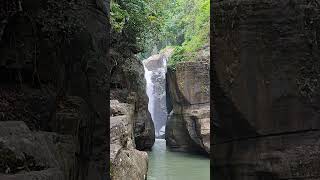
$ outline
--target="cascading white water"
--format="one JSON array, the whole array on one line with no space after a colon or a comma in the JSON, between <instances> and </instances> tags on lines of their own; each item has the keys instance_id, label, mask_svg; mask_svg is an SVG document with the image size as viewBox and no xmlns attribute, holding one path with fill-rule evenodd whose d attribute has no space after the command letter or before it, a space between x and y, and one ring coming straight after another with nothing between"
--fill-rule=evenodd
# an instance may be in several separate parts
<instances>
[{"instance_id":1,"label":"cascading white water","mask_svg":"<svg viewBox=\"0 0 320 180\"><path fill-rule=\"evenodd\" d=\"M145 66L144 64L145 77L146 81L146 92L149 99L148 105L148 109L151 115L152 119L154 119L153 107L154 103L152 102L154 102L154 98L153 94L154 90L153 90L154 88L154 84L153 84L151 79L152 75L152 71L148 71L148 70Z\"/></svg>"},{"instance_id":2,"label":"cascading white water","mask_svg":"<svg viewBox=\"0 0 320 180\"><path fill-rule=\"evenodd\" d=\"M146 60L144 62L145 78L147 83L146 87L146 91L148 98L149 96L148 108L155 126L155 133L156 137L164 135L165 131L165 125L167 117L166 100L166 93L165 82L167 67L166 68L167 62L167 57L164 55L152 56ZM155 61L151 63L150 61ZM158 61L161 61L160 64Z\"/></svg>"}]
</instances>

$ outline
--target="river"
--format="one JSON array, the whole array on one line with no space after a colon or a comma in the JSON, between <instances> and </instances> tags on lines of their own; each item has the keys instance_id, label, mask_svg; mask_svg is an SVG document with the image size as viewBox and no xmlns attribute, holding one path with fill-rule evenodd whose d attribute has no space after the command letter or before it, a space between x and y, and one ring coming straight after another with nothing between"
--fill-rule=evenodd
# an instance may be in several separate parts
<instances>
[{"instance_id":1,"label":"river","mask_svg":"<svg viewBox=\"0 0 320 180\"><path fill-rule=\"evenodd\" d=\"M149 158L148 180L210 180L210 162L209 158L203 156L197 155L193 155L188 153L174 152L169 151L166 147L166 141L163 139L156 139L152 151L148 152Z\"/></svg>"}]
</instances>

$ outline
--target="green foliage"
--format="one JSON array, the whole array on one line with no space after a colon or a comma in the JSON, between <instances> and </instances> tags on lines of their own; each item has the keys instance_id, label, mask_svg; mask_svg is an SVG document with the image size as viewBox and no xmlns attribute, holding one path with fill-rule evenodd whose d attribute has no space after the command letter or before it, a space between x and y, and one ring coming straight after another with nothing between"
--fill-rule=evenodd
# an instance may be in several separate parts
<instances>
[{"instance_id":1,"label":"green foliage","mask_svg":"<svg viewBox=\"0 0 320 180\"><path fill-rule=\"evenodd\" d=\"M186 51L192 52L197 50L207 43L209 42L210 24L210 1L208 0L197 0L195 1L194 2L194 7L191 11L190 14L186 15L187 21L190 23L186 26L186 30L185 37L186 41L183 44L184 48L185 46Z\"/></svg>"},{"instance_id":2,"label":"green foliage","mask_svg":"<svg viewBox=\"0 0 320 180\"><path fill-rule=\"evenodd\" d=\"M84 27L81 16L78 12L84 5L74 0L63 0L59 1L51 0L47 0L43 8L35 20L41 25L41 30L49 36L49 39L56 41L70 41L71 37L77 32L81 31Z\"/></svg>"},{"instance_id":3,"label":"green foliage","mask_svg":"<svg viewBox=\"0 0 320 180\"><path fill-rule=\"evenodd\" d=\"M181 46L176 46L174 49L174 51L171 57L169 63L168 61L168 66L172 66L174 70L175 65L179 62L184 61L186 58L185 54L183 53L185 53L185 49Z\"/></svg>"},{"instance_id":4,"label":"green foliage","mask_svg":"<svg viewBox=\"0 0 320 180\"><path fill-rule=\"evenodd\" d=\"M192 59L191 56L200 48L209 42L210 21L210 0L160 0L111 0L111 23L114 30L118 32L123 32L132 38L133 42L144 48L144 52L138 56L144 59L154 53L158 53L157 51L168 46L176 46L174 54L168 64L174 65L177 62Z\"/></svg>"},{"instance_id":5,"label":"green foliage","mask_svg":"<svg viewBox=\"0 0 320 180\"><path fill-rule=\"evenodd\" d=\"M183 0L170 0L172 1L167 1L165 5L167 8L163 10L163 20L161 30L161 37L158 41L158 49L166 48L164 47L169 46L175 46L173 54L168 63L168 65L174 67L177 62L192 60L195 55L197 51L205 45L209 43L210 35L210 0L191 0L187 1Z\"/></svg>"},{"instance_id":6,"label":"green foliage","mask_svg":"<svg viewBox=\"0 0 320 180\"><path fill-rule=\"evenodd\" d=\"M111 23L114 30L118 32L124 32L129 39L133 42L138 44L142 48L148 46L148 40L153 37L153 35L158 33L161 26L161 23L158 6L162 3L157 0L111 0Z\"/></svg>"},{"instance_id":7,"label":"green foliage","mask_svg":"<svg viewBox=\"0 0 320 180\"><path fill-rule=\"evenodd\" d=\"M110 21L111 19L111 24L113 28L116 32L121 32L124 26L126 17L130 16L129 15L127 11L123 9L121 9L120 5L116 3L113 1L111 1L111 10L110 14L111 16Z\"/></svg>"}]
</instances>

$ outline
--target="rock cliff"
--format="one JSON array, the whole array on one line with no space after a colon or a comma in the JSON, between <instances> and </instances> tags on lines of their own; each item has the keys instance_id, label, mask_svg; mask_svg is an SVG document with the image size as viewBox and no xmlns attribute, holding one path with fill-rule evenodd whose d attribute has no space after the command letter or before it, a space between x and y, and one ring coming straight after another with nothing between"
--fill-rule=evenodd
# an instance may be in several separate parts
<instances>
[{"instance_id":1,"label":"rock cliff","mask_svg":"<svg viewBox=\"0 0 320 180\"><path fill-rule=\"evenodd\" d=\"M193 61L181 62L176 65L176 69L168 68L167 77L167 90L168 88L167 98L172 106L168 106L168 112L170 112L166 125L166 131L165 136L167 145L173 150L180 151L202 152L200 153L210 154L210 107L209 96L210 92L209 69L209 47L199 52L198 58Z\"/></svg>"},{"instance_id":2,"label":"rock cliff","mask_svg":"<svg viewBox=\"0 0 320 180\"><path fill-rule=\"evenodd\" d=\"M319 46L320 6L316 1L308 1L300 0L294 1L288 0L278 1L274 0L266 1L245 0L235 1L223 0L212 3L213 31L213 69L212 74L213 82L211 96L217 113L214 118L213 161L213 178L226 180L239 179L247 180L274 179L319 179L319 145L320 125L319 121L320 113L319 79L320 65L319 60L320 50Z\"/></svg>"},{"instance_id":3,"label":"rock cliff","mask_svg":"<svg viewBox=\"0 0 320 180\"><path fill-rule=\"evenodd\" d=\"M144 69L142 63L135 55L137 53L138 49L134 43L127 39L125 35L114 32L112 32L112 40L110 52L110 56L112 61L111 74L110 99L112 99L110 106L111 110L110 125L110 142L111 150L110 154L111 170L111 175L113 180L125 180L129 179L136 180L142 180L147 177L148 163L148 157L147 153L141 150L150 150L154 143L155 139L154 125L148 110L148 98L145 91L146 83L144 76Z\"/></svg>"},{"instance_id":4,"label":"rock cliff","mask_svg":"<svg viewBox=\"0 0 320 180\"><path fill-rule=\"evenodd\" d=\"M148 99L145 88L146 86L146 81L144 77L144 68L142 62L134 54L138 52L138 48L132 43L123 35L113 32L112 35L112 42L110 51L111 61L112 59L111 77L110 98L117 100L123 103L128 103L134 105L133 125L134 131L134 138L137 149L142 150L150 150L154 143L155 137L154 125L150 114L148 110Z\"/></svg>"},{"instance_id":5,"label":"rock cliff","mask_svg":"<svg viewBox=\"0 0 320 180\"><path fill-rule=\"evenodd\" d=\"M110 42L109 32L110 28L108 15L109 1L82 0L78 1L56 1L2 0L0 4L0 112L0 179L7 179L26 180L30 179L57 180L68 180L107 179L108 173L107 162L108 146L106 142L108 138L107 130L109 114L108 101L110 77L110 63L107 56Z\"/></svg>"}]
</instances>

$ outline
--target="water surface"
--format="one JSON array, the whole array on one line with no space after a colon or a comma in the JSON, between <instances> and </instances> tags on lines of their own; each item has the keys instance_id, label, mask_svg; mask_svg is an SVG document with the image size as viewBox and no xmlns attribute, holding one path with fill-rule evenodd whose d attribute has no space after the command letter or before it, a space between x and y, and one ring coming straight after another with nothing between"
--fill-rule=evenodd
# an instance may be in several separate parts
<instances>
[{"instance_id":1,"label":"water surface","mask_svg":"<svg viewBox=\"0 0 320 180\"><path fill-rule=\"evenodd\" d=\"M148 180L210 180L210 161L207 157L189 154L188 153L172 152L166 149L166 141L163 139L156 139L155 143L152 149L152 151L148 152L149 158Z\"/></svg>"}]
</instances>

